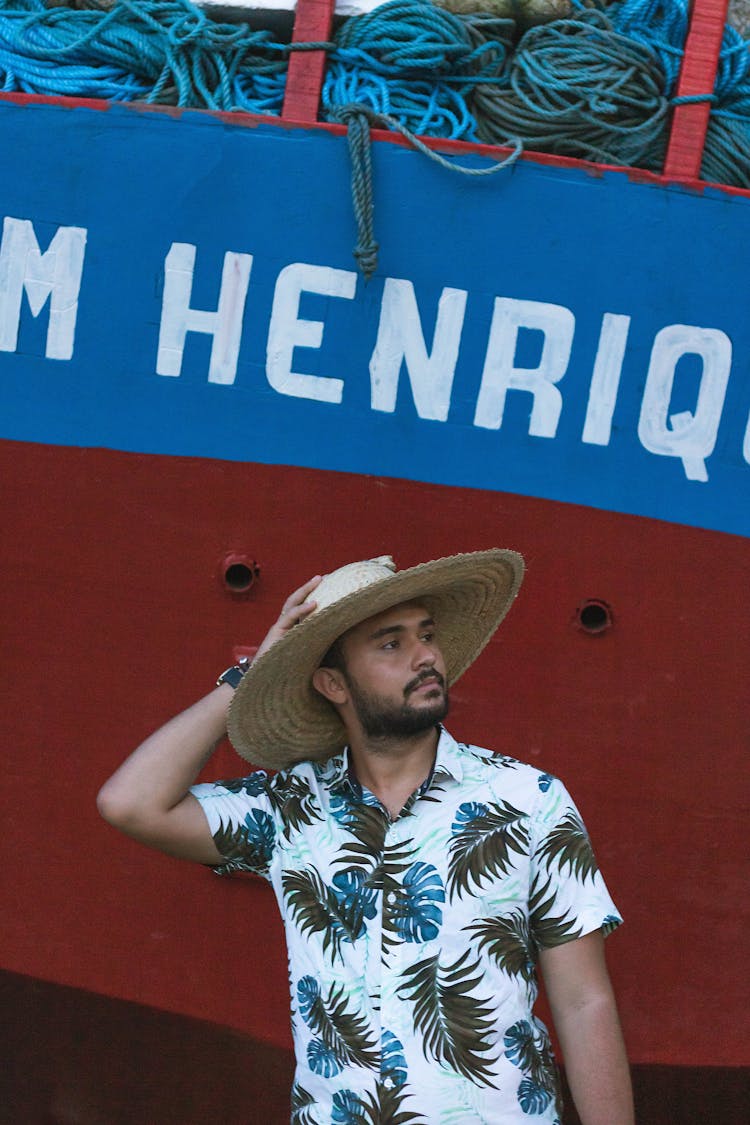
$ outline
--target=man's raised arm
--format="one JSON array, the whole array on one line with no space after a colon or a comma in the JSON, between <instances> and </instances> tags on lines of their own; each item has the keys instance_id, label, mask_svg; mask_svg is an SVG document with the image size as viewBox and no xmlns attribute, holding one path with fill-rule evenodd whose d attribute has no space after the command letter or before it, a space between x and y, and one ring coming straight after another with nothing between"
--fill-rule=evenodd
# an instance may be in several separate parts
<instances>
[{"instance_id":1,"label":"man's raised arm","mask_svg":"<svg viewBox=\"0 0 750 1125\"><path fill-rule=\"evenodd\" d=\"M104 784L97 798L98 809L106 821L140 842L175 856L208 864L219 863L222 859L215 846L205 817L198 802L188 790L226 732L227 714L234 690L226 684L222 684L213 691L150 735ZM289 596L278 619L262 642L255 659L315 608L315 601L306 601L321 579L317 575Z\"/></svg>"},{"instance_id":2,"label":"man's raised arm","mask_svg":"<svg viewBox=\"0 0 750 1125\"><path fill-rule=\"evenodd\" d=\"M144 741L103 786L98 795L97 805L103 819L140 842L179 857L209 864L221 861L200 805L188 790L226 732L226 717L234 690L226 684L222 684L187 710L172 719Z\"/></svg>"}]
</instances>

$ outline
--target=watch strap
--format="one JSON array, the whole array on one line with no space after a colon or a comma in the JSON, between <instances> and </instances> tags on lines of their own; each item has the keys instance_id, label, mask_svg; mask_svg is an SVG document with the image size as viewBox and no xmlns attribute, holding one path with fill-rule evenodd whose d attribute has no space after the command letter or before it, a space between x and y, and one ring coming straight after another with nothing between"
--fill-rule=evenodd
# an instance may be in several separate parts
<instances>
[{"instance_id":1,"label":"watch strap","mask_svg":"<svg viewBox=\"0 0 750 1125\"><path fill-rule=\"evenodd\" d=\"M236 689L250 666L250 662L248 658L243 658L235 665L231 666L221 673L216 682L216 686L226 683L234 689Z\"/></svg>"}]
</instances>

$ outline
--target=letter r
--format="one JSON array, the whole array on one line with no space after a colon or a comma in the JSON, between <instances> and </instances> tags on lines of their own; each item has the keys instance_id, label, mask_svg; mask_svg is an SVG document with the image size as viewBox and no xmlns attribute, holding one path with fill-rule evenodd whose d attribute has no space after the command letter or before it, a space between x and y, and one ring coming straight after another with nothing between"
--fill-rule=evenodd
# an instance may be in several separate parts
<instances>
[{"instance_id":1,"label":"letter r","mask_svg":"<svg viewBox=\"0 0 750 1125\"><path fill-rule=\"evenodd\" d=\"M473 425L496 430L502 425L506 393L510 389L519 389L533 393L533 404L529 426L529 434L554 438L562 406L562 396L555 385L564 375L569 361L575 325L573 313L565 307L541 302L508 298L496 298L479 395ZM544 338L541 356L537 368L516 367L515 360L518 332L522 327L543 331Z\"/></svg>"}]
</instances>

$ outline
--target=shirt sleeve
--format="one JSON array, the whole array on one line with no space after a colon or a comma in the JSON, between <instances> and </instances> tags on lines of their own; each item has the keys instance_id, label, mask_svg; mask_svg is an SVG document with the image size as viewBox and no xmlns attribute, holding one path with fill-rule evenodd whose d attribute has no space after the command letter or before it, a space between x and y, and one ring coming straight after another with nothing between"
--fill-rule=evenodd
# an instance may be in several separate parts
<instances>
[{"instance_id":1,"label":"shirt sleeve","mask_svg":"<svg viewBox=\"0 0 750 1125\"><path fill-rule=\"evenodd\" d=\"M601 928L606 937L621 923L622 919L610 896L598 867L585 825L572 799L562 783L556 779L550 779L550 784L542 794L531 825L531 882L529 902L529 927L536 946L541 949L563 944Z\"/></svg>"},{"instance_id":2,"label":"shirt sleeve","mask_svg":"<svg viewBox=\"0 0 750 1125\"><path fill-rule=\"evenodd\" d=\"M205 815L214 841L225 862L214 867L217 874L225 875L244 870L270 879L270 870L278 842L278 832L273 802L270 797L269 778L265 771L258 771L238 780L195 784L189 791L198 800Z\"/></svg>"}]
</instances>

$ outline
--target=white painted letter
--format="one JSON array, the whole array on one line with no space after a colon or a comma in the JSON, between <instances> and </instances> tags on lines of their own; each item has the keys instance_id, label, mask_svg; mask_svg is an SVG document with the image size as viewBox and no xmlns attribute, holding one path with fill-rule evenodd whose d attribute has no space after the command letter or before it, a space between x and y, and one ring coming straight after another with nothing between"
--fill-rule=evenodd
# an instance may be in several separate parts
<instances>
[{"instance_id":1,"label":"white painted letter","mask_svg":"<svg viewBox=\"0 0 750 1125\"><path fill-rule=\"evenodd\" d=\"M682 460L688 480L708 481L705 460L713 451L720 421L731 364L732 352L731 342L723 331L684 325L670 325L659 331L654 341L642 404L638 428L639 439L646 449L655 454L677 457ZM702 358L703 368L695 411L669 415L676 365L683 355L698 355Z\"/></svg>"},{"instance_id":2,"label":"white painted letter","mask_svg":"<svg viewBox=\"0 0 750 1125\"><path fill-rule=\"evenodd\" d=\"M31 221L5 217L0 250L0 350L14 352L17 346L22 295L25 288L32 316L37 317L51 295L45 354L47 358L69 360L73 355L76 321L86 242L86 228L59 226L44 255L40 250Z\"/></svg>"},{"instance_id":3,"label":"white painted letter","mask_svg":"<svg viewBox=\"0 0 750 1125\"><path fill-rule=\"evenodd\" d=\"M612 422L630 323L630 316L608 313L604 313L598 347L593 370L582 440L591 444L607 445L610 439Z\"/></svg>"},{"instance_id":4,"label":"white painted letter","mask_svg":"<svg viewBox=\"0 0 750 1125\"><path fill-rule=\"evenodd\" d=\"M240 346L244 309L252 262L252 255L230 252L225 253L217 312L197 310L190 308L196 248L193 244L173 243L165 262L165 278L156 370L157 375L180 376L186 335L189 330L213 336L208 375L208 382L230 385L234 383Z\"/></svg>"},{"instance_id":5,"label":"white painted letter","mask_svg":"<svg viewBox=\"0 0 750 1125\"><path fill-rule=\"evenodd\" d=\"M395 411L401 365L405 363L417 412L421 418L445 422L448 416L452 386L458 354L467 297L465 290L445 288L440 298L431 354L427 352L413 285L409 280L387 278L385 282L377 340L370 362L371 388L371 404L373 409L388 412Z\"/></svg>"},{"instance_id":6,"label":"white painted letter","mask_svg":"<svg viewBox=\"0 0 750 1125\"><path fill-rule=\"evenodd\" d=\"M750 463L750 417L749 415L743 443L743 454L744 460L748 463Z\"/></svg>"},{"instance_id":7,"label":"white painted letter","mask_svg":"<svg viewBox=\"0 0 750 1125\"><path fill-rule=\"evenodd\" d=\"M573 313L565 307L546 303L508 298L496 298L474 424L488 429L499 429L502 422L507 389L520 389L533 393L533 404L528 432L535 436L554 437L562 406L562 397L555 384L565 375L570 355L575 325ZM537 329L545 334L539 365L535 368L518 368L514 364L519 328Z\"/></svg>"},{"instance_id":8,"label":"white painted letter","mask_svg":"<svg viewBox=\"0 0 750 1125\"><path fill-rule=\"evenodd\" d=\"M299 304L302 291L349 299L354 297L357 278L355 273L338 269L301 263L294 263L282 269L277 280L268 337L266 373L269 384L279 393L331 403L341 403L343 391L343 379L292 372L293 355L295 347L318 348L322 345L324 322L299 319Z\"/></svg>"}]
</instances>

